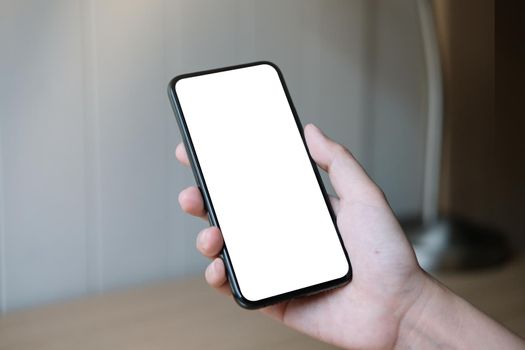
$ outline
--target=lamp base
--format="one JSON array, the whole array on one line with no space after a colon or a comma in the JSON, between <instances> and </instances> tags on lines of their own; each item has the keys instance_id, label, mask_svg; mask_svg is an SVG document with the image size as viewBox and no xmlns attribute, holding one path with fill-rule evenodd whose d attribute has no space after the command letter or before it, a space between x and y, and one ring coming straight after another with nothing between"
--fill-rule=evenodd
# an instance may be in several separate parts
<instances>
[{"instance_id":1,"label":"lamp base","mask_svg":"<svg viewBox=\"0 0 525 350\"><path fill-rule=\"evenodd\" d=\"M413 220L401 221L407 235L412 244L421 267L427 271L432 272L452 270L469 270L486 268L502 264L511 258L511 250L508 241L503 233L485 226L478 225L463 219L442 218L429 225L422 225L421 221Z\"/></svg>"}]
</instances>

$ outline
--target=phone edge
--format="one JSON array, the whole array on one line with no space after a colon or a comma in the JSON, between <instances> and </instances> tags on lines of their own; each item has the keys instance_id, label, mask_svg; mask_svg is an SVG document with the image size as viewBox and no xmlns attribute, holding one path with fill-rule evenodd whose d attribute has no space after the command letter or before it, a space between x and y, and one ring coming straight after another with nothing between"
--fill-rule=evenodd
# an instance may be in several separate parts
<instances>
[{"instance_id":1,"label":"phone edge","mask_svg":"<svg viewBox=\"0 0 525 350\"><path fill-rule=\"evenodd\" d=\"M180 80L191 77L266 64L274 68L278 75L293 115L302 140L326 204L348 264L348 271L344 276L314 285L255 301L249 300L242 295L225 243L220 255L225 264L229 284L236 302L245 309L257 309L294 298L315 294L342 286L351 281L352 277L352 266L345 246L338 228L335 214L331 205L330 200L316 164L311 155L304 136L304 129L301 123L290 95L282 73L278 66L272 62L264 60L248 63L182 74L175 77L168 83L168 95L182 138L187 153L195 180L202 195L207 212L210 225L220 227L204 178L182 110L176 94L175 85Z\"/></svg>"}]
</instances>

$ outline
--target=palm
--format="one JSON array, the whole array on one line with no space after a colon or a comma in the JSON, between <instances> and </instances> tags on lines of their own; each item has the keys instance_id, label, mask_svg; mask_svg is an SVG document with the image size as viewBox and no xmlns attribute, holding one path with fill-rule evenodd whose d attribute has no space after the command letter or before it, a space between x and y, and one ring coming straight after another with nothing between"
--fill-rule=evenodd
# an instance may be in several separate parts
<instances>
[{"instance_id":1,"label":"palm","mask_svg":"<svg viewBox=\"0 0 525 350\"><path fill-rule=\"evenodd\" d=\"M287 325L322 340L334 344L351 348L391 348L396 341L397 331L402 313L408 305L398 301L406 300L407 286L415 284L419 270L413 252L386 203L382 198L370 198L371 202L378 201L377 206L370 203L356 203L350 204L342 202L337 213L338 225L353 264L354 276L352 282L344 287L315 296L294 300L271 307L267 311L273 316L281 320ZM344 324L344 332L338 331Z\"/></svg>"}]
</instances>

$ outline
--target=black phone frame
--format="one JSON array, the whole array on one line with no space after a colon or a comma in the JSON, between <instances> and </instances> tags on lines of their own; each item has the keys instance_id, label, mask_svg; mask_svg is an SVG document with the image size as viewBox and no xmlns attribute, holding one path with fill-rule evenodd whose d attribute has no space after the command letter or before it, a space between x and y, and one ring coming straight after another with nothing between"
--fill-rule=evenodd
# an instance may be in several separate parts
<instances>
[{"instance_id":1,"label":"black phone frame","mask_svg":"<svg viewBox=\"0 0 525 350\"><path fill-rule=\"evenodd\" d=\"M220 256L224 262L230 287L235 300L241 307L248 309L257 309L294 298L310 295L343 286L352 280L352 266L346 249L337 225L336 217L316 164L310 154L304 136L304 130L292 101L281 71L273 62L263 60L254 62L200 71L179 75L172 79L168 86L168 96L177 121L197 185L203 197L209 220L210 225L220 227L206 184L193 144L175 88L177 81L187 78L261 65L268 65L274 68L278 74L281 83L309 158L319 186L321 190L348 264L348 271L343 277L302 288L256 301L249 300L242 295L228 252L225 241Z\"/></svg>"}]
</instances>

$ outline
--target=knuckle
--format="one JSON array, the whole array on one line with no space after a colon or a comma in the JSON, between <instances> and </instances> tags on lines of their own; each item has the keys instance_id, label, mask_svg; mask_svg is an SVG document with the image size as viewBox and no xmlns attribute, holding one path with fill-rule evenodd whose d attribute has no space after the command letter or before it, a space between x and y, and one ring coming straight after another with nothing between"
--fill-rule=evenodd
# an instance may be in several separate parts
<instances>
[{"instance_id":1,"label":"knuckle","mask_svg":"<svg viewBox=\"0 0 525 350\"><path fill-rule=\"evenodd\" d=\"M353 157L350 151L344 146L336 143L334 146L333 151L335 155L335 157L340 159L343 160L353 159Z\"/></svg>"},{"instance_id":2,"label":"knuckle","mask_svg":"<svg viewBox=\"0 0 525 350\"><path fill-rule=\"evenodd\" d=\"M334 146L334 153L339 154L337 155L345 156L349 154L349 152L345 146L336 143Z\"/></svg>"},{"instance_id":3,"label":"knuckle","mask_svg":"<svg viewBox=\"0 0 525 350\"><path fill-rule=\"evenodd\" d=\"M369 191L372 198L379 202L386 202L387 200L386 194L385 193L379 186L374 183L372 183Z\"/></svg>"}]
</instances>

